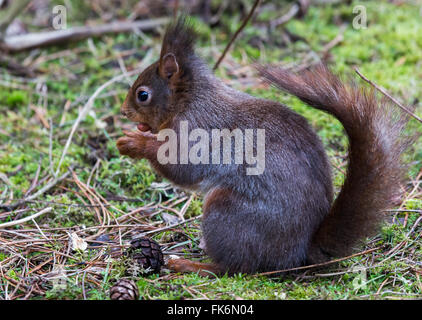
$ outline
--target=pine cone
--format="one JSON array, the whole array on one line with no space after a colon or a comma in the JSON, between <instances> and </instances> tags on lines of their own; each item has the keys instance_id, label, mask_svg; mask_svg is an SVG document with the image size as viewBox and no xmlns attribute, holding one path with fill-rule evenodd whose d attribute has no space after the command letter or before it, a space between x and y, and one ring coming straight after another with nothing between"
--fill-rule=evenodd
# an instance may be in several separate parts
<instances>
[{"instance_id":1,"label":"pine cone","mask_svg":"<svg viewBox=\"0 0 422 320\"><path fill-rule=\"evenodd\" d=\"M116 283L110 290L110 296L111 300L138 300L139 296L139 291L137 286L135 282L131 280L121 279L116 282Z\"/></svg>"},{"instance_id":2,"label":"pine cone","mask_svg":"<svg viewBox=\"0 0 422 320\"><path fill-rule=\"evenodd\" d=\"M162 265L164 264L163 254L159 245L154 241L144 236L143 238L131 240L131 244L130 253L133 259L145 270L149 269L152 272L159 273Z\"/></svg>"}]
</instances>

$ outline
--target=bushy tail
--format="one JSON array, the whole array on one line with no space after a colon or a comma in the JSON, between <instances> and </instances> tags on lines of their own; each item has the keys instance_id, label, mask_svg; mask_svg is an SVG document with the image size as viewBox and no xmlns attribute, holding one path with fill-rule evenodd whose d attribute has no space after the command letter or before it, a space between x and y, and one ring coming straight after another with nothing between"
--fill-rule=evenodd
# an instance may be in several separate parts
<instances>
[{"instance_id":1,"label":"bushy tail","mask_svg":"<svg viewBox=\"0 0 422 320\"><path fill-rule=\"evenodd\" d=\"M347 174L344 184L329 213L320 226L313 238L309 254L309 262L314 263L323 261L332 257L349 255L358 241L373 234L383 216L382 211L391 207L394 199L400 194L400 183L404 176L403 167L400 160L401 155L408 145L407 139L400 138L402 131L408 120L407 116L396 107L388 103L385 99L378 101L373 90L365 90L354 85L347 85L342 82L323 65L319 65L311 71L307 71L296 74L283 69L274 69L263 67L258 67L261 75L279 88L297 97L311 106L329 113L336 117L344 127L349 139L348 167Z\"/></svg>"}]
</instances>

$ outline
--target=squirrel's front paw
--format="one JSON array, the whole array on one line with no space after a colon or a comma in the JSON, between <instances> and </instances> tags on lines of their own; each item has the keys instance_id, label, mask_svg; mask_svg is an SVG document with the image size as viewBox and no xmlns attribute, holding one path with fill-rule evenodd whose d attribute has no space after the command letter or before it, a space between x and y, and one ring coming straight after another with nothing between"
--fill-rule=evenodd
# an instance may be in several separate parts
<instances>
[{"instance_id":1,"label":"squirrel's front paw","mask_svg":"<svg viewBox=\"0 0 422 320\"><path fill-rule=\"evenodd\" d=\"M144 157L145 142L143 136L139 135L134 132L124 132L125 136L119 138L116 143L118 149L121 155L125 155L130 157L139 159Z\"/></svg>"},{"instance_id":2,"label":"squirrel's front paw","mask_svg":"<svg viewBox=\"0 0 422 320\"><path fill-rule=\"evenodd\" d=\"M156 136L149 132L133 131L124 131L125 136L119 138L116 143L118 149L121 155L126 155L132 158L139 159L148 157L147 151L156 143Z\"/></svg>"},{"instance_id":3,"label":"squirrel's front paw","mask_svg":"<svg viewBox=\"0 0 422 320\"><path fill-rule=\"evenodd\" d=\"M130 137L125 136L120 138L119 138L116 143L118 149L120 154L128 156L132 158L137 158L141 157L141 150L139 150L139 143L134 139Z\"/></svg>"}]
</instances>

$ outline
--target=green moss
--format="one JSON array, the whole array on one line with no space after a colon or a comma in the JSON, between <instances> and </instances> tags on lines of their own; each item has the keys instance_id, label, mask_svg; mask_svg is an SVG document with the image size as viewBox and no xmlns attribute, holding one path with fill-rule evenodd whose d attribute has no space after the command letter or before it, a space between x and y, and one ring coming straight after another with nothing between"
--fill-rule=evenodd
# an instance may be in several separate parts
<instances>
[{"instance_id":1,"label":"green moss","mask_svg":"<svg viewBox=\"0 0 422 320\"><path fill-rule=\"evenodd\" d=\"M26 92L24 91L13 90L10 94L7 95L6 100L6 104L11 107L18 107L24 105L26 106L28 101L28 96Z\"/></svg>"},{"instance_id":2,"label":"green moss","mask_svg":"<svg viewBox=\"0 0 422 320\"><path fill-rule=\"evenodd\" d=\"M311 51L318 53L340 32L339 19L347 23L343 41L330 50L327 63L344 78L352 78L361 85L365 85L353 71L355 66L370 79L382 86L406 105L416 105L416 113L421 117L422 85L422 69L418 67L422 58L422 26L420 22L419 8L408 3L398 5L385 1L355 1L351 4L312 6L304 19L293 19L288 24L269 31L266 26L270 20L280 17L286 10L285 2L264 10L260 16L246 27L230 50L228 59L232 59L241 66L246 62L256 59L262 63L284 64L293 63L301 64ZM412 297L421 292L412 265L401 255L410 253L413 261L421 261L422 253L420 238L406 235L419 217L418 213L402 211L396 215L397 221L407 221L406 227L401 223L385 224L370 244L384 248L373 252L373 256L365 255L346 260L331 269L312 273L278 277L249 276L241 274L210 279L191 274L171 278L154 275L135 277L143 299L186 299L207 297L213 299L364 299L387 298L397 292ZM80 123L60 169L62 175L71 165L80 180L87 183L97 159L95 155L101 154L99 166L91 178L91 186L104 197L113 195L139 199L140 202L113 201L110 210L117 218L122 213L117 210L128 212L148 203L158 201L166 196L162 191L151 188L152 182L162 182L146 161L133 161L118 154L114 141L122 133L114 120L126 95L128 86L124 83L111 86L100 94L88 116ZM136 68L152 45L155 59L159 52L159 34L147 33L146 39L134 34L110 35L93 40L97 55L88 48L86 40L70 44L65 49L81 51L42 63L39 67L46 71L44 78L48 93L45 117L53 121L52 166L56 170L71 128L83 105L98 87L121 71L116 59L120 51L116 47L136 48L138 53L123 61L128 70ZM30 186L40 165L40 178L51 175L49 153L49 133L29 105L39 106L41 96L37 93L35 82L21 83L2 72L4 79L19 87L0 87L0 172L7 175L10 185L0 184L0 191L12 192L14 200L21 198ZM315 129L327 149L332 164L344 171L344 159L339 157L346 155L348 142L341 124L331 116L311 108L298 100L273 88L261 88L254 85L244 87L243 81L238 81L223 64L216 74L236 83L236 87L256 96L279 101L305 117ZM73 180L69 179L43 197L43 201L53 201L63 204L54 206L54 212L36 219L39 225L47 224L51 227L93 226L98 224L95 211L85 207L70 207L64 204L81 204L86 200ZM212 66L215 61L215 52L222 50L241 23L240 13L224 14L217 27L210 28L198 17L193 19L199 34L199 51ZM114 281L127 273L128 264L123 259L111 261L100 277L101 287L86 282L85 293L88 299L107 299L107 291ZM198 244L201 235L199 221L154 235L156 240L166 242L185 243L186 251L199 253ZM45 283L47 299L83 299L80 283L76 284L76 276L70 276L64 289L59 290L50 283ZM68 14L69 25L83 25L86 20L100 18L89 9L88 1L72 1ZM404 156L409 166L409 177L415 178L422 167L422 140L418 139ZM359 4L366 5L368 29L353 29L353 7ZM196 217L202 213L202 199L198 196L192 200L184 218ZM416 191L405 203L403 210L422 210L422 200ZM283 28L305 39L286 45L281 35ZM366 266L367 286L355 287L359 276L355 266ZM93 253L73 253L67 264L76 264L91 258ZM115 15L125 17L137 1L131 0L125 2ZM344 181L344 173L333 168L335 186L337 191ZM104 137L98 150L87 145L88 138ZM64 47L42 48L41 57L63 51ZM419 122L411 120L407 133L422 132ZM18 280L23 271L17 268L7 270L7 276ZM44 247L64 251L63 242L46 243ZM58 126L64 113L63 107L68 99L73 104L65 115L63 124ZM0 251L0 261L8 260L9 254ZM16 54L18 61L27 58L26 53ZM402 251L388 253L399 244ZM50 5L63 4L63 1L54 0ZM150 221L160 221L159 214ZM216 45L209 43L212 34ZM375 295L382 285L381 294ZM28 90L20 89L23 84ZM107 127L100 126L108 121Z\"/></svg>"}]
</instances>

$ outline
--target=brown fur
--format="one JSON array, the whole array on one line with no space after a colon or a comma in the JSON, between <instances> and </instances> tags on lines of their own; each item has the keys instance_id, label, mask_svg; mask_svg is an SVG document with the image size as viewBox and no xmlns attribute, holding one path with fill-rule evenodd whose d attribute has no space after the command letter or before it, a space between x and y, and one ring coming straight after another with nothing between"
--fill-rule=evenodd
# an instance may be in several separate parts
<instances>
[{"instance_id":1,"label":"brown fur","mask_svg":"<svg viewBox=\"0 0 422 320\"><path fill-rule=\"evenodd\" d=\"M170 269L176 272L184 273L191 272L198 272L202 276L213 277L222 273L222 271L216 265L207 263L201 263L188 260L184 259L169 259L167 266Z\"/></svg>"},{"instance_id":2,"label":"brown fur","mask_svg":"<svg viewBox=\"0 0 422 320\"><path fill-rule=\"evenodd\" d=\"M346 86L323 65L319 65L311 71L304 72L300 75L290 73L285 70L272 70L268 68L260 68L262 75L281 89L293 94L310 105L333 115L341 121L349 138L349 164L345 182L329 214L325 219L314 236L310 253L310 261L317 262L324 260L332 256L341 256L349 254L358 241L374 234L382 219L382 211L391 207L395 198L400 194L400 184L404 175L403 167L399 158L408 144L407 140L398 138L409 118L385 100L378 101L373 90L369 91L359 88L354 85Z\"/></svg>"},{"instance_id":3,"label":"brown fur","mask_svg":"<svg viewBox=\"0 0 422 320\"><path fill-rule=\"evenodd\" d=\"M153 135L143 132L128 133L116 142L120 153L135 158L147 158L157 171L175 184L201 192L205 195L202 226L206 252L213 259L214 265L201 265L183 260L176 262L170 261L169 266L177 271L192 271L207 270L233 273L267 271L288 268L347 254L359 240L371 234L381 219L380 211L391 206L391 199L398 191L398 183L402 175L399 157L405 146L398 137L407 119L400 115L393 120L393 109L384 102L378 102L373 93L345 85L324 67L297 75L286 71L260 68L262 75L281 88L297 96L312 106L330 112L342 122L350 139L350 161L346 182L334 205L330 165L320 140L304 118L277 102L256 98L231 88L215 77L202 60L194 53L193 44L195 35L184 18L169 26L164 39L160 60L148 67L133 84L122 107L122 112L135 122L147 123L153 132L169 127L178 132L179 123L184 120L189 121L189 129L202 128L210 132L214 128L265 129L265 154L266 168L263 174L252 176L245 174L246 164L173 164L161 165L155 157L160 144ZM139 86L147 86L154 93L148 106L138 104L135 93ZM171 58L163 63L163 57Z\"/></svg>"}]
</instances>

